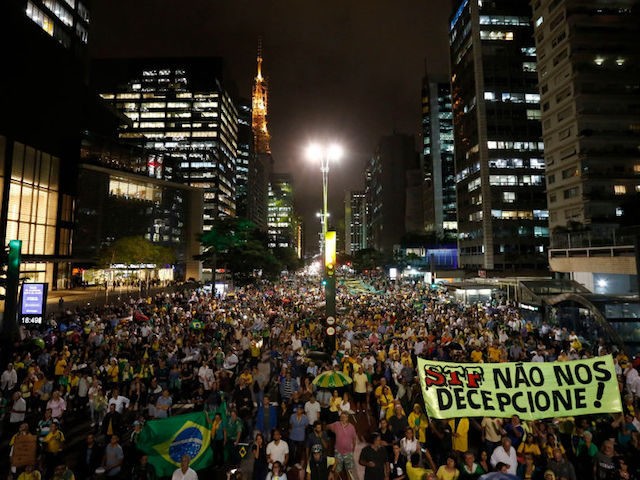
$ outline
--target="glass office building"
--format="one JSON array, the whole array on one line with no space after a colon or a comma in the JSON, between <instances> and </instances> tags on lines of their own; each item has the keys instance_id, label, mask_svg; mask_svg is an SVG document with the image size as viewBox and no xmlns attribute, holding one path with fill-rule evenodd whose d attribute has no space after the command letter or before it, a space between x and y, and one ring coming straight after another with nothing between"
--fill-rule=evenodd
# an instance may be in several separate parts
<instances>
[{"instance_id":1,"label":"glass office building","mask_svg":"<svg viewBox=\"0 0 640 480\"><path fill-rule=\"evenodd\" d=\"M543 145L541 138L540 109L540 95L537 87L536 52L530 6L528 0L499 0L488 2L456 0L450 22L451 87L453 110L460 266L467 269L498 270L514 269L535 271L547 269L546 251L549 239L547 202L545 197Z\"/></svg>"},{"instance_id":2,"label":"glass office building","mask_svg":"<svg viewBox=\"0 0 640 480\"><path fill-rule=\"evenodd\" d=\"M198 57L181 59L155 59L100 60L93 64L92 79L102 98L112 105L128 119L121 125L119 135L121 140L161 154L163 163L155 168L162 171L157 177L178 181L204 190L204 230L209 230L216 218L236 216L236 164L238 153L238 112L228 93L221 85L222 64L219 58Z\"/></svg>"}]
</instances>

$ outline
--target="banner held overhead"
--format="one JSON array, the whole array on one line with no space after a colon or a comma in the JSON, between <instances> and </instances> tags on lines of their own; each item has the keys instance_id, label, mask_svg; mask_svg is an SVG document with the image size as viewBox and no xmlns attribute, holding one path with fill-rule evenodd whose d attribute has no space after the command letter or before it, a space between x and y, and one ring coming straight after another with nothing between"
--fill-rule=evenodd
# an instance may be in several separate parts
<instances>
[{"instance_id":1,"label":"banner held overhead","mask_svg":"<svg viewBox=\"0 0 640 480\"><path fill-rule=\"evenodd\" d=\"M428 416L441 419L478 416L507 417L517 415L527 420L566 416L622 412L622 405L612 357L609 355L590 359L562 362L536 363L455 363L418 359L419 376Z\"/></svg>"}]
</instances>

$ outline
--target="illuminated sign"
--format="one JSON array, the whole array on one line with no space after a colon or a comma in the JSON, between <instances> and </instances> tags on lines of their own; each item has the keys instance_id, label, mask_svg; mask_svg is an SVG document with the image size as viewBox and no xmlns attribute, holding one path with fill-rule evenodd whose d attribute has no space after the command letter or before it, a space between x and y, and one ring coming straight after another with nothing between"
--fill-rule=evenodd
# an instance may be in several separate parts
<instances>
[{"instance_id":1,"label":"illuminated sign","mask_svg":"<svg viewBox=\"0 0 640 480\"><path fill-rule=\"evenodd\" d=\"M336 231L327 231L325 238L325 266L331 265L335 266L336 262Z\"/></svg>"},{"instance_id":2,"label":"illuminated sign","mask_svg":"<svg viewBox=\"0 0 640 480\"><path fill-rule=\"evenodd\" d=\"M43 323L45 317L48 287L48 283L23 283L21 289L19 314L21 323L26 324L32 324L39 325Z\"/></svg>"}]
</instances>

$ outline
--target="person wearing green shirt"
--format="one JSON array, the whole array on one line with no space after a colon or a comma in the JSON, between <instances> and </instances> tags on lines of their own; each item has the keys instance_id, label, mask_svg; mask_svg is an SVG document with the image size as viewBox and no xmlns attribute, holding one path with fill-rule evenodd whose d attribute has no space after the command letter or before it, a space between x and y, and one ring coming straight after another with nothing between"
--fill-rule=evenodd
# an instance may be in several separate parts
<instances>
[{"instance_id":1,"label":"person wearing green shirt","mask_svg":"<svg viewBox=\"0 0 640 480\"><path fill-rule=\"evenodd\" d=\"M241 441L243 430L243 424L242 419L238 418L236 410L231 410L230 415L227 422L226 433L227 442L226 447L230 464L235 465L239 464L240 458L238 450L238 445Z\"/></svg>"}]
</instances>

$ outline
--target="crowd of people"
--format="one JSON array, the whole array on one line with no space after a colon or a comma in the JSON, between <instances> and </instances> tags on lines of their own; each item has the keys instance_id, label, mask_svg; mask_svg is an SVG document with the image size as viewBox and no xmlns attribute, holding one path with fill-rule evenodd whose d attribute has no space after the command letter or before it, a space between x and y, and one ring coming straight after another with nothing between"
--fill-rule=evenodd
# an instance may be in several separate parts
<instances>
[{"instance_id":1,"label":"crowd of people","mask_svg":"<svg viewBox=\"0 0 640 480\"><path fill-rule=\"evenodd\" d=\"M66 309L51 315L45 330L21 330L22 340L0 377L2 430L13 477L19 480L90 478L153 480L158 476L136 444L145 422L195 410L205 411L210 423L214 470L240 465L235 475L259 480L363 478L367 480L484 479L502 473L526 480L591 480L637 479L640 466L640 380L636 361L603 340L590 344L564 326L526 321L511 303L495 299L485 304L462 304L428 285L374 280L376 293L351 292L339 287L335 350L326 338L320 282L297 278L274 284L265 283L242 288L222 297L191 287L140 299L117 300L103 307ZM625 412L573 418L556 411L556 418L523 423L519 418L460 418L437 420L426 417L416 366L416 358L478 362L530 361L547 362L584 358L613 353ZM344 374L354 380L349 386L333 389L315 386L312 380L327 371ZM35 435L38 446L30 463L15 451L23 435ZM196 475L185 458L173 478L180 480Z\"/></svg>"}]
</instances>

